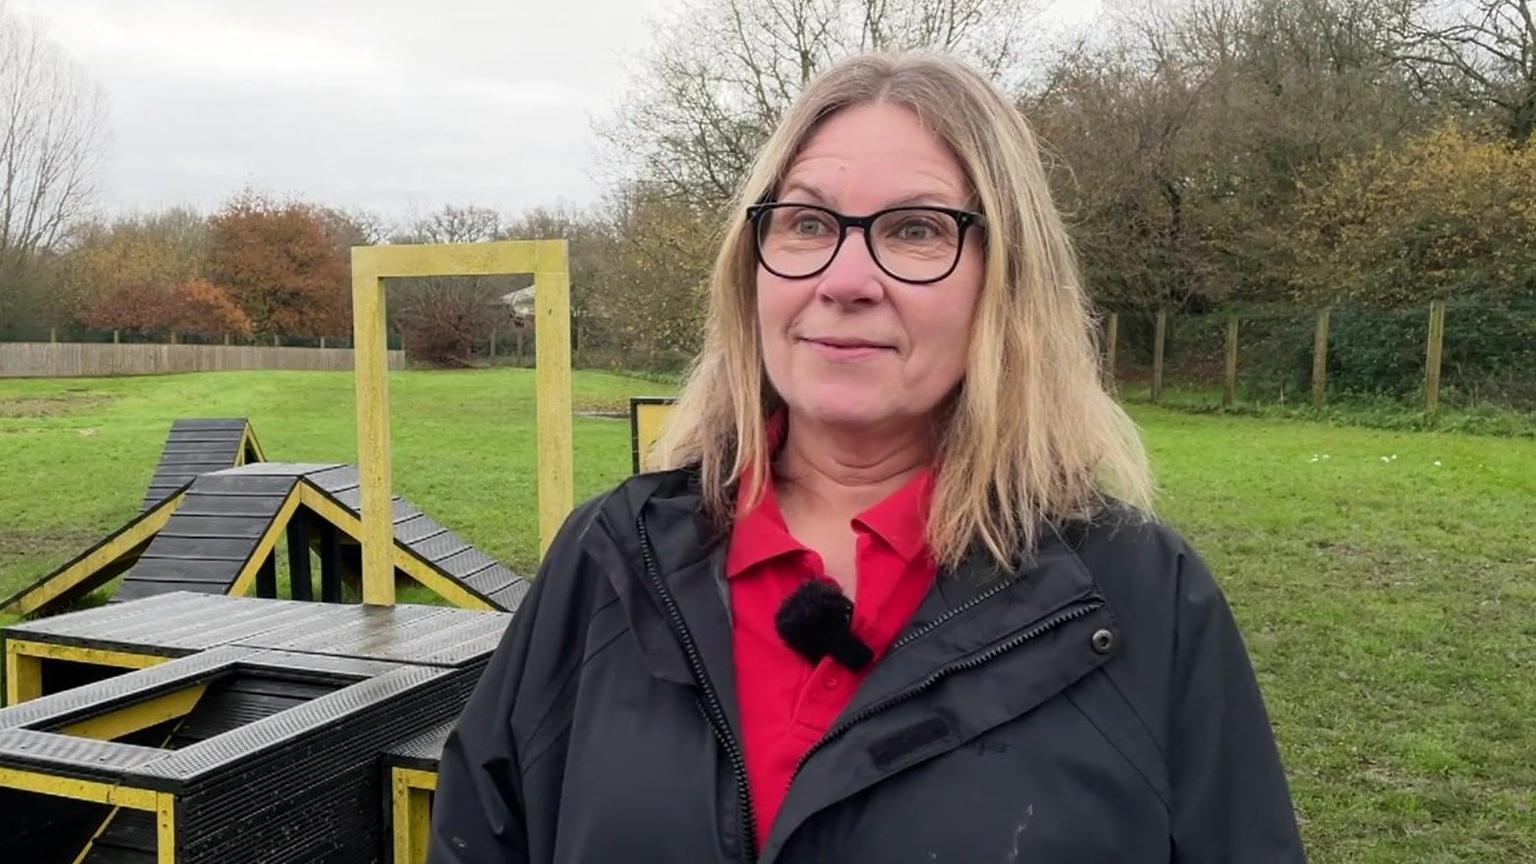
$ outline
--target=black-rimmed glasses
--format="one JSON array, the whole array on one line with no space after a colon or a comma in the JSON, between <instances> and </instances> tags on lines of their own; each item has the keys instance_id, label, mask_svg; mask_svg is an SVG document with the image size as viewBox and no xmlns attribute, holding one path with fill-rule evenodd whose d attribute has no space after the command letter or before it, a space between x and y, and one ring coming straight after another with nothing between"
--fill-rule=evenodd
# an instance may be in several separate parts
<instances>
[{"instance_id":1,"label":"black-rimmed glasses","mask_svg":"<svg viewBox=\"0 0 1536 864\"><path fill-rule=\"evenodd\" d=\"M783 278L794 279L813 277L831 265L852 226L862 229L870 255L883 272L900 281L915 284L933 283L950 275L959 262L968 228L985 224L981 213L944 207L914 206L890 208L862 217L847 216L817 205L787 202L773 202L750 206L746 212L753 227L758 259L768 271Z\"/></svg>"}]
</instances>

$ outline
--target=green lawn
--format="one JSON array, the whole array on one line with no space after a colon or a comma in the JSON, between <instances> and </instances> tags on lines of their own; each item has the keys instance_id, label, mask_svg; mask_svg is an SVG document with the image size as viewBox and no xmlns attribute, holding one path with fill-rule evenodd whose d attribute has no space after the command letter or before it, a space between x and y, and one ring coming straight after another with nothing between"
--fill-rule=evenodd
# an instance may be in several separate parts
<instances>
[{"instance_id":1,"label":"green lawn","mask_svg":"<svg viewBox=\"0 0 1536 864\"><path fill-rule=\"evenodd\" d=\"M1203 552L1229 594L1259 669L1294 785L1309 847L1316 862L1511 862L1536 860L1536 530L1536 440L1386 431L1261 418L1190 414L1138 406L1164 491L1160 508ZM352 461L355 448L350 375L325 373L221 373L132 379L0 381L0 595L8 594L121 524L136 510L172 417L249 416L270 459ZM391 381L396 487L413 502L518 569L528 569L536 553L531 371L509 369L486 372L399 372ZM576 498L592 494L624 476L629 466L628 428L622 419L576 418ZM617 375L577 373L576 410L622 409L630 395L665 393L667 386Z\"/></svg>"}]
</instances>

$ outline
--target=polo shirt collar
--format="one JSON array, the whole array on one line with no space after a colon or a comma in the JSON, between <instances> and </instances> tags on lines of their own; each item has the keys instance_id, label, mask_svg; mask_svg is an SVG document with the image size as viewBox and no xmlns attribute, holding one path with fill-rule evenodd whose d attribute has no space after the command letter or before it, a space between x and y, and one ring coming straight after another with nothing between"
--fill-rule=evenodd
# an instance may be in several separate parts
<instances>
[{"instance_id":1,"label":"polo shirt collar","mask_svg":"<svg viewBox=\"0 0 1536 864\"><path fill-rule=\"evenodd\" d=\"M889 546L908 564L928 552L926 535L927 519L933 488L933 470L926 466L889 496L856 516L853 521L873 534ZM771 481L765 485L762 499L756 508L743 513L747 484L745 477L738 490L737 517L726 561L726 576L733 578L768 560L782 555L810 550L790 533L779 506L776 491ZM772 415L767 426L769 451L776 454L787 434L787 411L781 408Z\"/></svg>"}]
</instances>

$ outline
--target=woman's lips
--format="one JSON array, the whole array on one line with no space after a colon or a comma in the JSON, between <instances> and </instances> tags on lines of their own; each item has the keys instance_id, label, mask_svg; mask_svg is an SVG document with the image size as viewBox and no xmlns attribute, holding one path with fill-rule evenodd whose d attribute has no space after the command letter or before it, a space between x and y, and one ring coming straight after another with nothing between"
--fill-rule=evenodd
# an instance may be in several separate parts
<instances>
[{"instance_id":1,"label":"woman's lips","mask_svg":"<svg viewBox=\"0 0 1536 864\"><path fill-rule=\"evenodd\" d=\"M827 359L837 361L854 361L876 356L892 350L889 346L873 344L843 344L813 339L802 340L821 356Z\"/></svg>"}]
</instances>

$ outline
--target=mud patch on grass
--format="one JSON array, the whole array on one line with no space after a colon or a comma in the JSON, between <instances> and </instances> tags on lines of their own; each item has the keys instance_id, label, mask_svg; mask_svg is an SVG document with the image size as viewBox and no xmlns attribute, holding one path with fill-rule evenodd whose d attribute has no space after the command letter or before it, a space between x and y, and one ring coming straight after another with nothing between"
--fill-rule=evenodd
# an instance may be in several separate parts
<instances>
[{"instance_id":1,"label":"mud patch on grass","mask_svg":"<svg viewBox=\"0 0 1536 864\"><path fill-rule=\"evenodd\" d=\"M66 391L61 393L37 396L32 395L0 398L0 418L37 418L69 416L107 405L120 397L80 391Z\"/></svg>"},{"instance_id":2,"label":"mud patch on grass","mask_svg":"<svg viewBox=\"0 0 1536 864\"><path fill-rule=\"evenodd\" d=\"M7 598L57 568L102 539L103 532L58 529L50 531L0 531L0 600Z\"/></svg>"}]
</instances>

